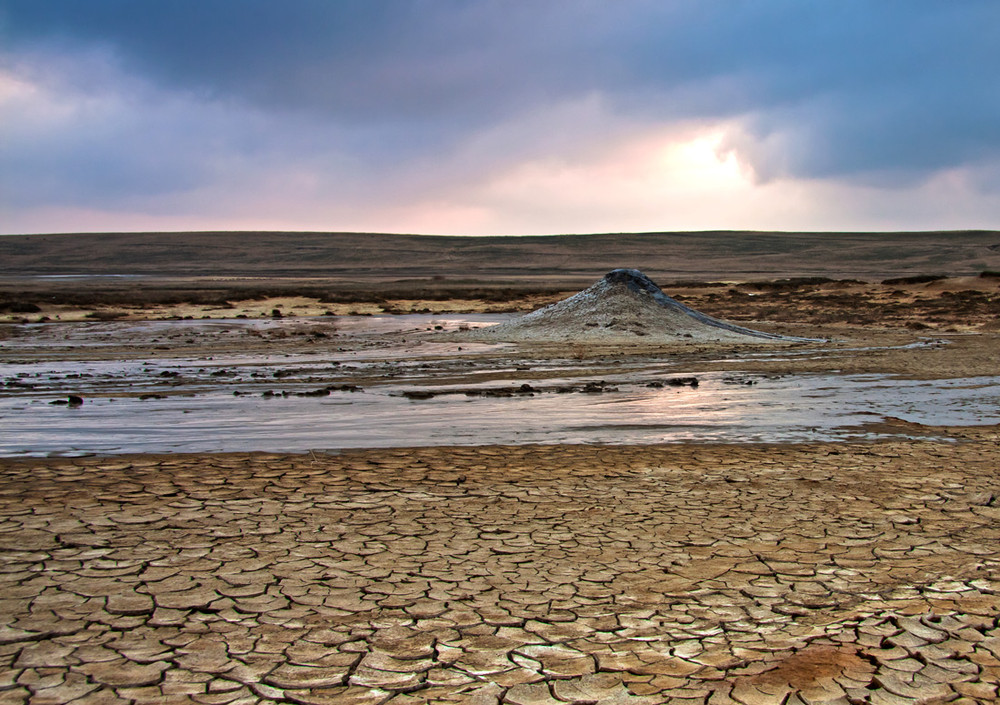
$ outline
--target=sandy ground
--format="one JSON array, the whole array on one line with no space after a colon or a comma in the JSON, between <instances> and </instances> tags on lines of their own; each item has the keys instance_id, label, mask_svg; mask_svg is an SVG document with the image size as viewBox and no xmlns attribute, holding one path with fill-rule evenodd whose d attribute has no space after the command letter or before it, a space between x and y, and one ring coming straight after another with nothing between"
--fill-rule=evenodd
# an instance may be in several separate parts
<instances>
[{"instance_id":1,"label":"sandy ground","mask_svg":"<svg viewBox=\"0 0 1000 705\"><path fill-rule=\"evenodd\" d=\"M950 428L939 433L949 441L889 441L858 445L688 445L653 447L533 446L375 450L329 455L194 455L0 461L0 703L427 703L432 702L507 703L994 703L1000 698L1000 477L997 428ZM1000 374L997 278L972 278L890 284L846 282L806 285L719 284L664 290L704 313L794 335L827 337L832 342L796 360L732 362L741 370L887 372L927 378ZM43 304L38 312L2 314L12 321L182 318L402 312L530 309L562 297L555 291L507 301L399 299L331 304L310 296L134 307ZM668 350L693 371L704 365L719 370L718 348L687 346ZM560 346L531 349L531 357L606 354L598 349ZM315 344L305 336L252 342L261 348L293 351ZM212 349L210 341L178 342L165 352ZM649 354L638 346L615 354Z\"/></svg>"}]
</instances>

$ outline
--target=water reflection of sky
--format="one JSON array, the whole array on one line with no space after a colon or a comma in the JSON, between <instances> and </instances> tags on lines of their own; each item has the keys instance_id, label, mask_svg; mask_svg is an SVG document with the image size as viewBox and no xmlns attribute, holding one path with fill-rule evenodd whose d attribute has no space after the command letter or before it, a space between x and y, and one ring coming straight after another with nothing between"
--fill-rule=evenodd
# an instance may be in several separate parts
<instances>
[{"instance_id":1,"label":"water reflection of sky","mask_svg":"<svg viewBox=\"0 0 1000 705\"><path fill-rule=\"evenodd\" d=\"M697 373L698 387L668 385L669 380L685 374L676 358L656 355L576 359L505 358L510 346L447 342L411 333L485 325L509 318L508 314L388 316L36 324L9 329L1 348L5 362L0 371L0 456L98 452L305 451L311 449L522 443L789 442L870 437L874 431L861 425L891 417L928 425L1000 424L1000 377L921 381L878 375L772 375L725 372ZM255 346L221 346L228 352L194 355L176 344L157 345L167 335L182 341L212 335L216 341L259 333L327 332L313 349ZM514 388L527 383L540 390L530 396L493 397L467 396L464 390ZM811 348L739 353L747 358L813 355L818 351ZM416 389L454 392L419 401L403 395ZM50 403L71 393L86 398L79 409ZM363 391L333 390L315 397L297 395L343 385L358 385ZM120 346L127 338L130 348L111 348L129 359L101 359L107 346ZM582 393L584 383L607 381L603 393Z\"/></svg>"},{"instance_id":2,"label":"water reflection of sky","mask_svg":"<svg viewBox=\"0 0 1000 705\"><path fill-rule=\"evenodd\" d=\"M358 392L336 391L321 397L263 397L256 393L238 396L217 386L145 401L132 397L89 398L81 408L50 405L51 396L26 395L0 398L0 454L9 456L78 453L245 451L256 450L294 452L323 449L505 443L563 443L760 442L791 442L870 437L857 426L890 417L927 425L971 425L1000 423L1000 377L926 381L897 379L882 375L791 375L778 377L717 372L698 374L698 387L650 387L639 372L609 382L619 390L596 394L550 392L504 398L486 398L452 394L416 401L401 396L406 384L385 384Z\"/></svg>"}]
</instances>

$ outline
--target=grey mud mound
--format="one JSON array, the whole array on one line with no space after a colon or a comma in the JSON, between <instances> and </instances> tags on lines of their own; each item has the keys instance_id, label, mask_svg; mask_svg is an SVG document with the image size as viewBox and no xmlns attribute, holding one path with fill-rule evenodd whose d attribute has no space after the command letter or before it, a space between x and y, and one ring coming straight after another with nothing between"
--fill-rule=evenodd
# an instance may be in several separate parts
<instances>
[{"instance_id":1,"label":"grey mud mound","mask_svg":"<svg viewBox=\"0 0 1000 705\"><path fill-rule=\"evenodd\" d=\"M698 312L666 295L643 273L635 269L614 269L589 288L569 298L507 322L470 332L470 337L479 340L499 342L554 342L627 343L703 342L748 343L767 341L780 342L803 342L811 339L783 336L742 327Z\"/></svg>"}]
</instances>

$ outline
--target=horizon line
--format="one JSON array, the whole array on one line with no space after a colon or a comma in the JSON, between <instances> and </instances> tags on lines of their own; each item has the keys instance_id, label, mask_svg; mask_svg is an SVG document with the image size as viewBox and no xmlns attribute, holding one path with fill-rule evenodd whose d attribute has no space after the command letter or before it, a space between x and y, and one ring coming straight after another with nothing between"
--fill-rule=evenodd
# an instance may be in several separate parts
<instances>
[{"instance_id":1,"label":"horizon line","mask_svg":"<svg viewBox=\"0 0 1000 705\"><path fill-rule=\"evenodd\" d=\"M466 235L380 231L270 229L253 230L243 229L144 230L74 231L15 233L0 233L0 237L35 237L89 235L173 235L198 234L265 234L356 235L434 238L548 238L569 237L622 236L709 234L714 233L723 234L848 235L953 234L960 233L1000 233L1000 229L980 228L933 229L921 230L776 230L719 228L715 229L681 230L617 231L577 233L545 233L494 235L472 234Z\"/></svg>"}]
</instances>

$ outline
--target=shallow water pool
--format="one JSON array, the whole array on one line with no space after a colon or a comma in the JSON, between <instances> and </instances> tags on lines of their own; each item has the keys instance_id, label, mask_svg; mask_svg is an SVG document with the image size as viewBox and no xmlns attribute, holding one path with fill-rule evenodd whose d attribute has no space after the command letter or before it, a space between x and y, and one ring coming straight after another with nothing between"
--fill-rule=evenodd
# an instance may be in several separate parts
<instances>
[{"instance_id":1,"label":"shallow water pool","mask_svg":"<svg viewBox=\"0 0 1000 705\"><path fill-rule=\"evenodd\" d=\"M1000 377L918 381L883 375L785 374L697 372L697 386L684 382L683 358L656 354L575 359L534 359L505 345L448 342L435 332L488 325L510 318L509 314L391 316L32 324L4 329L0 375L0 456L96 453L325 450L345 448L524 443L789 442L870 438L895 432L871 425L888 417L932 426L1000 424ZM809 347L748 350L717 360L721 368L745 360L820 355L852 355L853 350ZM85 398L78 408L63 404L70 393ZM897 424L895 433L920 432ZM930 339L913 345L940 345Z\"/></svg>"},{"instance_id":2,"label":"shallow water pool","mask_svg":"<svg viewBox=\"0 0 1000 705\"><path fill-rule=\"evenodd\" d=\"M873 438L878 434L863 425L890 417L928 426L1000 424L1000 377L925 381L903 380L881 375L797 375L775 376L726 372L699 373L697 387L669 385L670 376L657 375L654 382L637 370L618 378L603 377L601 391L586 391L587 377L534 382L534 392L512 392L510 396L469 396L481 389L514 389L520 385L489 383L433 386L438 396L416 400L403 395L413 384L383 384L352 391L335 390L318 396L297 396L295 391L269 395L262 387L243 387L238 397L226 388L208 386L145 400L132 396L90 397L78 408L51 404L52 396L0 397L0 454L6 456L97 453L273 451L284 452L374 447L540 443L787 442Z\"/></svg>"}]
</instances>

